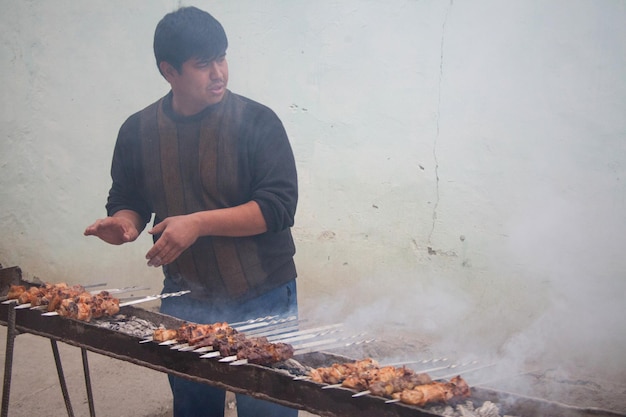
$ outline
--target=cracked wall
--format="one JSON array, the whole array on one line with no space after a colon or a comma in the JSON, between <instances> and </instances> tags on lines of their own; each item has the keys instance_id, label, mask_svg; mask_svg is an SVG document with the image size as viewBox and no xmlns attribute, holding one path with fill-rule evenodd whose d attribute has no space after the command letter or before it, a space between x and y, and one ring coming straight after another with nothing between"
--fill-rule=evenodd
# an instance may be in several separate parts
<instances>
[{"instance_id":1,"label":"cracked wall","mask_svg":"<svg viewBox=\"0 0 626 417\"><path fill-rule=\"evenodd\" d=\"M389 324L388 316L402 317L396 324L422 338L469 349L520 352L520 356L549 357L565 344L582 346L569 359L599 365L596 356L589 356L591 339L616 349L626 347L623 329L624 256L626 192L624 187L626 82L625 11L621 2L553 1L474 2L408 1L349 1L291 2L275 1L203 2L224 25L229 35L230 89L271 106L285 122L298 162L301 195L294 234L297 240L302 311L315 313L317 304L337 314L359 317L378 308L389 312L367 317L372 329ZM0 117L0 209L0 263L21 266L28 274L50 280L90 281L161 286L160 272L145 267L143 256L151 244L147 235L131 246L111 247L81 235L85 226L104 214L110 159L117 130L127 116L166 93L167 87L156 70L151 51L153 28L162 15L184 1L112 2L97 6L57 1L30 1L3 7L0 50L5 99ZM591 332L567 325L557 341L548 331L572 320Z\"/></svg>"}]
</instances>

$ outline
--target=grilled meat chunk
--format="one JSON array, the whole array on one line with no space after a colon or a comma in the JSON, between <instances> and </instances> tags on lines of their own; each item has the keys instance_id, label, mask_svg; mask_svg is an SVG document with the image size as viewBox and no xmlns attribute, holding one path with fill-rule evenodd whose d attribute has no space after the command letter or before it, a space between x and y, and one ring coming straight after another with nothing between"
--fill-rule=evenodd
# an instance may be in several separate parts
<instances>
[{"instance_id":1,"label":"grilled meat chunk","mask_svg":"<svg viewBox=\"0 0 626 417\"><path fill-rule=\"evenodd\" d=\"M26 291L26 287L25 286L17 285L11 285L7 294L7 299L19 299L20 295Z\"/></svg>"},{"instance_id":2,"label":"grilled meat chunk","mask_svg":"<svg viewBox=\"0 0 626 417\"><path fill-rule=\"evenodd\" d=\"M176 329L171 329L159 328L153 331L153 340L159 342L163 342L168 340L172 340L176 339L178 332Z\"/></svg>"},{"instance_id":3,"label":"grilled meat chunk","mask_svg":"<svg viewBox=\"0 0 626 417\"><path fill-rule=\"evenodd\" d=\"M417 373L409 369L404 367L400 368L396 368L395 372L380 376L371 382L368 388L373 395L385 397L390 397L393 393L412 388L419 385L427 384L431 382L430 376L424 373Z\"/></svg>"},{"instance_id":4,"label":"grilled meat chunk","mask_svg":"<svg viewBox=\"0 0 626 417\"><path fill-rule=\"evenodd\" d=\"M398 393L392 394L393 398L399 399L401 402L412 405L423 406L430 403L441 402L446 402L453 398L465 398L469 397L471 393L468 384L460 376L456 376L448 382L432 382L428 384L420 385L414 387L410 389L406 389Z\"/></svg>"}]
</instances>

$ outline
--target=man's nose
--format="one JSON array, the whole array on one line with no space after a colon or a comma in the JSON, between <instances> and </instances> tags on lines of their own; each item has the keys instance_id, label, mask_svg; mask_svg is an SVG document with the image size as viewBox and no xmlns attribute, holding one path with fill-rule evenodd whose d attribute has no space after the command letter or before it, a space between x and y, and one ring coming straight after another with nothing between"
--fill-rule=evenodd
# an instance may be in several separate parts
<instances>
[{"instance_id":1,"label":"man's nose","mask_svg":"<svg viewBox=\"0 0 626 417\"><path fill-rule=\"evenodd\" d=\"M219 65L214 61L210 63L209 74L211 79L213 80L217 80L222 78L222 71Z\"/></svg>"}]
</instances>

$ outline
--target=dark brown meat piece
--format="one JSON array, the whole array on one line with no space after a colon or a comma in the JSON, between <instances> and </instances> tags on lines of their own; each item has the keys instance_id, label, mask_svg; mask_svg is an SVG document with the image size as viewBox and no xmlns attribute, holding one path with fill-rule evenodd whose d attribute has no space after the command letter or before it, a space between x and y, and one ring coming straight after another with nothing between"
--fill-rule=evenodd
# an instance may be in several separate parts
<instances>
[{"instance_id":1,"label":"dark brown meat piece","mask_svg":"<svg viewBox=\"0 0 626 417\"><path fill-rule=\"evenodd\" d=\"M368 389L373 395L385 397L391 397L393 393L400 392L407 389L410 389L416 386L430 383L432 381L429 375L424 373L416 373L411 370L404 368L399 368L402 369L390 378L384 379L373 380Z\"/></svg>"}]
</instances>

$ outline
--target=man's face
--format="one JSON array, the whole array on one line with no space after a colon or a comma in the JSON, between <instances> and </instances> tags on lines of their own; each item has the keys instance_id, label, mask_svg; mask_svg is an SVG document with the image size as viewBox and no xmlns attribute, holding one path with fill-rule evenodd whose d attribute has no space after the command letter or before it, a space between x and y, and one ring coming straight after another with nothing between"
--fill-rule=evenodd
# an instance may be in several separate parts
<instances>
[{"instance_id":1,"label":"man's face","mask_svg":"<svg viewBox=\"0 0 626 417\"><path fill-rule=\"evenodd\" d=\"M220 102L224 96L227 87L228 79L228 65L224 54L211 61L192 58L184 62L180 72L170 67L170 71L166 71L166 78L172 88L174 98L173 103L174 111L182 115L189 116L198 113L208 106Z\"/></svg>"}]
</instances>

